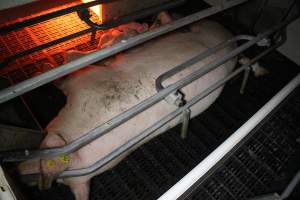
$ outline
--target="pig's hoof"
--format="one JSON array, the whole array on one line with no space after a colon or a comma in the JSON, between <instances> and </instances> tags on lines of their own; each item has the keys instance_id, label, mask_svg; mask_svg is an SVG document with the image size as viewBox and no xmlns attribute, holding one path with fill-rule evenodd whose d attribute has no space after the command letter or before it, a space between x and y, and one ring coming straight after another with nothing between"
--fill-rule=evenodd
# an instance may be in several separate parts
<instances>
[{"instance_id":1,"label":"pig's hoof","mask_svg":"<svg viewBox=\"0 0 300 200\"><path fill-rule=\"evenodd\" d=\"M253 73L254 71L254 76L256 77L260 77L268 75L270 72L265 68L261 66L257 63L255 63L252 67Z\"/></svg>"}]
</instances>

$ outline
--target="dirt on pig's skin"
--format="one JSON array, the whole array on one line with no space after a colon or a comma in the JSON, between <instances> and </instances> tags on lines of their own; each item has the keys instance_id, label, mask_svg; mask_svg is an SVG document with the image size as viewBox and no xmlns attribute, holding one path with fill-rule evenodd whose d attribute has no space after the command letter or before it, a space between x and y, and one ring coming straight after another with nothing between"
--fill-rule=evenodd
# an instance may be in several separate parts
<instances>
[{"instance_id":1,"label":"dirt on pig's skin","mask_svg":"<svg viewBox=\"0 0 300 200\"><path fill-rule=\"evenodd\" d=\"M117 115L155 94L155 79L164 72L217 44L233 36L219 24L209 21L204 21L196 24L201 32L175 32L153 40L139 47L134 51L124 51L120 60L112 60L109 66L91 66L84 70L66 77L60 87L67 96L67 104L47 127L48 136L59 133L68 143L74 140ZM104 157L137 135L146 128L177 108L176 106L169 104L165 101L161 101L143 112L72 154L67 169L75 169L87 167ZM77 200L87 200L89 191L89 181L92 177L105 171L116 165L131 152L147 141L179 123L181 118L176 118L155 132L148 138L97 171L89 175L61 180L66 185L70 186ZM233 59L182 89L181 91L185 96L185 100L189 100L226 75L234 68L237 60ZM234 47L229 47L196 64L165 81L163 85L169 85L191 73L232 49ZM196 104L191 107L191 117L198 115L210 106L223 90L220 88Z\"/></svg>"}]
</instances>

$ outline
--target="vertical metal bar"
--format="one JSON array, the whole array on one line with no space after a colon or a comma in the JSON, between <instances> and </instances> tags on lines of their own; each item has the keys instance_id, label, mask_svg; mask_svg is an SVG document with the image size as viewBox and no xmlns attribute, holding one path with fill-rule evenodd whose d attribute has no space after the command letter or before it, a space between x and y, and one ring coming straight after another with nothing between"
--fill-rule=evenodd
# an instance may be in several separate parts
<instances>
[{"instance_id":1,"label":"vertical metal bar","mask_svg":"<svg viewBox=\"0 0 300 200\"><path fill-rule=\"evenodd\" d=\"M187 137L188 132L189 124L191 113L191 111L189 107L188 109L184 110L182 114L182 121L181 134L181 138L184 139Z\"/></svg>"},{"instance_id":2,"label":"vertical metal bar","mask_svg":"<svg viewBox=\"0 0 300 200\"><path fill-rule=\"evenodd\" d=\"M240 94L244 94L245 88L247 84L249 77L251 69L251 66L250 66L246 68L244 72L244 75L240 90Z\"/></svg>"}]
</instances>

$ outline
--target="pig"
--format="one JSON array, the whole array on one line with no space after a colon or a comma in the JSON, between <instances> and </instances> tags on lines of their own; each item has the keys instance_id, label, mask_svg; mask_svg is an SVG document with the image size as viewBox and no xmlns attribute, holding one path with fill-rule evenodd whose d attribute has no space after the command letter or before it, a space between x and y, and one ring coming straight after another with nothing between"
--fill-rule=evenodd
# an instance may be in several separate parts
<instances>
[{"instance_id":1,"label":"pig","mask_svg":"<svg viewBox=\"0 0 300 200\"><path fill-rule=\"evenodd\" d=\"M64 78L60 83L59 87L67 97L66 104L49 124L46 129L48 133L41 143L41 148L50 148L62 146L69 143L98 126L156 93L155 80L163 73L194 56L232 37L232 34L221 25L213 21L203 20L191 25L188 31L176 31L150 41L144 44L116 55L105 65L101 62L97 64L91 65ZM88 167L137 135L146 128L177 108L176 106L163 100L118 127L75 152L68 155L32 161L27 161L20 164L19 169L21 174L41 173L41 185L50 187L52 182L62 171ZM109 163L95 172L86 176L67 178L60 181L69 186L74 194L77 200L89 200L89 183L91 178L110 169L116 165L129 154L141 145L169 129L180 123L182 118L178 117L156 131L152 135ZM179 90L184 96L184 100L187 101L230 73L236 64L236 59L233 59ZM169 85L184 77L233 49L235 44L218 52L177 74L165 81L163 85ZM201 101L191 107L191 117L197 116L211 105L221 93L223 88L219 88Z\"/></svg>"}]
</instances>

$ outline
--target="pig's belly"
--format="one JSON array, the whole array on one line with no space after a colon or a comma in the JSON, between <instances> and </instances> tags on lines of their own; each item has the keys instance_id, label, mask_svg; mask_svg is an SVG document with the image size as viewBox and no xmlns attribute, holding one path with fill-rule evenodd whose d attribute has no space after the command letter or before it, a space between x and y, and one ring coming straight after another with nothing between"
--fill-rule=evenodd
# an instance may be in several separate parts
<instances>
[{"instance_id":1,"label":"pig's belly","mask_svg":"<svg viewBox=\"0 0 300 200\"><path fill-rule=\"evenodd\" d=\"M156 93L155 86L155 79L164 72L172 68L178 64L207 49L207 45L195 33L173 33L136 49L119 55L111 64L110 67L106 67L92 66L85 70L77 73L66 79L64 84L63 89L67 96L67 104L60 112L58 116L50 123L47 129L49 134L58 133L62 135L68 141L72 141L115 116L128 109ZM77 152L80 160L70 168L79 168L86 167L94 163L108 154L118 147L123 144L160 119L176 109L175 105L170 105L165 101L161 101L95 141L84 147ZM195 81L181 90L184 94L187 101L220 79L226 76L233 67L235 63L231 61L201 78ZM191 107L192 118L205 110L214 102L221 92L220 88L196 104ZM164 84L169 84L184 77L217 57L217 55L214 55L209 58L176 75ZM146 139L146 141L174 126L180 122L179 117L158 130L150 137ZM105 170L115 165L125 156L130 152L115 160L104 168L91 175L92 176ZM143 143L139 143L134 149ZM219 53L225 53L225 51Z\"/></svg>"}]
</instances>

